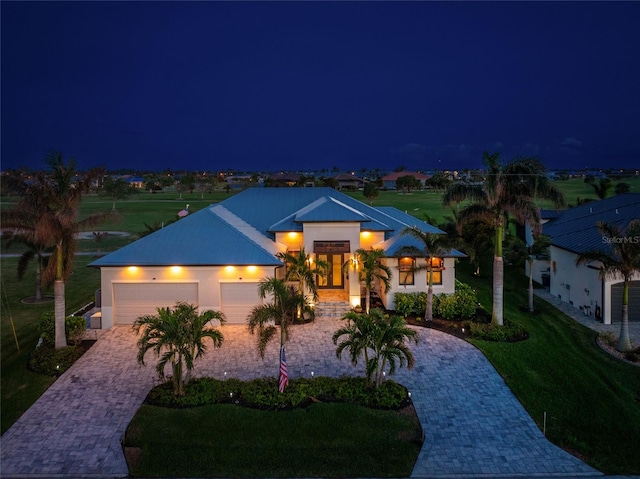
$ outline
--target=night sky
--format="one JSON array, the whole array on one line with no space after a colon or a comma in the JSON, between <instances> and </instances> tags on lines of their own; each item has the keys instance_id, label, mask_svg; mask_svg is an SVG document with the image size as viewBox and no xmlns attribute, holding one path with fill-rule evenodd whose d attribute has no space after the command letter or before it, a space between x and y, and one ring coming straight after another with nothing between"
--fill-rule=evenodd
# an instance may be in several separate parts
<instances>
[{"instance_id":1,"label":"night sky","mask_svg":"<svg viewBox=\"0 0 640 479\"><path fill-rule=\"evenodd\" d=\"M140 2L1 2L1 168L42 167L44 154L53 149L74 157L80 167L101 166L116 168L258 171L342 169L457 169L479 167L484 150L501 152L506 159L516 155L537 156L550 168L640 167L640 2L506 2L484 3L450 2Z\"/></svg>"}]
</instances>

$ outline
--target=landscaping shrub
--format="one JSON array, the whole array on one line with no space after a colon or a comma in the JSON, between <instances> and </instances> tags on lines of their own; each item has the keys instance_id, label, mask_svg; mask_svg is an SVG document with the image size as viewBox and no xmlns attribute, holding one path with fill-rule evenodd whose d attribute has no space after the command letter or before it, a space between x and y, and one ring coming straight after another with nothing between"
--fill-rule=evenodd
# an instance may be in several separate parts
<instances>
[{"instance_id":1,"label":"landscaping shrub","mask_svg":"<svg viewBox=\"0 0 640 479\"><path fill-rule=\"evenodd\" d=\"M469 324L471 337L483 340L505 342L518 340L526 338L528 334L523 326L510 320L505 317L503 326L497 326L490 324L477 323L473 322Z\"/></svg>"},{"instance_id":2,"label":"landscaping shrub","mask_svg":"<svg viewBox=\"0 0 640 479\"><path fill-rule=\"evenodd\" d=\"M477 306L477 296L474 290L469 286L456 280L456 291L452 294L444 294L438 295L437 307L434 302L434 314L446 320L461 319L471 319L475 314Z\"/></svg>"},{"instance_id":3,"label":"landscaping shrub","mask_svg":"<svg viewBox=\"0 0 640 479\"><path fill-rule=\"evenodd\" d=\"M36 348L31 354L28 365L29 369L37 373L50 376L58 376L66 371L83 353L81 349L75 346L69 346L60 349L56 349L51 345L44 343L41 346Z\"/></svg>"},{"instance_id":4,"label":"landscaping shrub","mask_svg":"<svg viewBox=\"0 0 640 479\"><path fill-rule=\"evenodd\" d=\"M403 293L399 292L394 294L395 307L395 311L399 314L406 318L408 316L416 310L416 304L417 300L416 293Z\"/></svg>"},{"instance_id":5,"label":"landscaping shrub","mask_svg":"<svg viewBox=\"0 0 640 479\"><path fill-rule=\"evenodd\" d=\"M81 316L70 316L65 318L65 328L67 341L73 344L77 344L81 341L86 329L86 320ZM55 344L55 316L54 312L45 312L40 317L38 324L39 332L44 344L54 346Z\"/></svg>"},{"instance_id":6,"label":"landscaping shrub","mask_svg":"<svg viewBox=\"0 0 640 479\"><path fill-rule=\"evenodd\" d=\"M278 392L278 385L276 377L254 379L250 381L240 381L235 379L219 380L212 378L203 378L193 379L185 388L185 396L174 396L171 382L166 382L155 387L149 393L145 402L152 405L165 407L180 408L226 403L230 403L263 410L281 410L307 406L313 402L340 402L380 409L397 409L408 403L408 394L405 387L389 379L376 389L370 388L364 378L354 377L330 378L331 377L301 378L291 380L283 393Z\"/></svg>"}]
</instances>

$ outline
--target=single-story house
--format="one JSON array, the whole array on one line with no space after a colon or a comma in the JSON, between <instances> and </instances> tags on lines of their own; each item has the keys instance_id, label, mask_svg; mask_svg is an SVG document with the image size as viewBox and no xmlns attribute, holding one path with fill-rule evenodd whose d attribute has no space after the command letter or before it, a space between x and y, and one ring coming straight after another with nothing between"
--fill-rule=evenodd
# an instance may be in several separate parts
<instances>
[{"instance_id":1,"label":"single-story house","mask_svg":"<svg viewBox=\"0 0 640 479\"><path fill-rule=\"evenodd\" d=\"M390 189L396 189L396 182L398 178L406 176L412 176L421 182L421 188L424 188L426 180L430 179L430 176L418 172L404 171L399 171L401 172L396 172L385 175L382 179L383 184L383 188Z\"/></svg>"},{"instance_id":2,"label":"single-story house","mask_svg":"<svg viewBox=\"0 0 640 479\"><path fill-rule=\"evenodd\" d=\"M131 324L138 316L156 313L156 307L172 306L177 300L196 304L203 310L211 309L221 311L226 315L228 323L242 324L253 307L263 303L258 294L258 284L265 277L283 277L285 264L276 256L279 252L305 250L314 260L322 259L330 265L328 276L318 281L319 302L340 303L348 309L361 304L362 288L354 269L358 267L353 255L358 249L383 248L388 256L383 260L393 273L390 290L380 298L388 309L394 309L394 294L399 291L410 292L427 291L427 271L413 272L415 265L424 265L427 259L422 257L403 257L399 255L405 245L423 248L419 241L408 235L399 234L405 228L414 226L427 233L444 234L441 230L391 207L371 207L331 188L270 188L248 189L221 202L203 209L92 262L89 266L101 269L101 328L107 329L116 324ZM465 256L455 249L435 260L437 264L434 274L434 293L450 293L455 291L455 258ZM351 264L349 271L343 271L343 264Z\"/></svg>"},{"instance_id":3,"label":"single-story house","mask_svg":"<svg viewBox=\"0 0 640 479\"><path fill-rule=\"evenodd\" d=\"M549 286L550 293L580 310L586 315L592 316L606 324L622 320L622 296L623 282L622 277L603 279L600 275L600 263L596 262L579 265L575 264L580 254L593 250L610 251L611 242L625 239L604 238L596 226L598 222L614 224L624 228L633 220L640 220L640 194L627 193L592 202L563 211L543 225L543 233L550 237L549 259L535 261L533 267L534 279ZM640 321L640 274L636 274L630 284L629 295L629 321ZM632 238L628 241L640 241L640 238Z\"/></svg>"},{"instance_id":4,"label":"single-story house","mask_svg":"<svg viewBox=\"0 0 640 479\"><path fill-rule=\"evenodd\" d=\"M358 190L363 188L368 181L362 178L357 177L353 174L343 173L334 177L337 183L337 188L340 190Z\"/></svg>"}]
</instances>

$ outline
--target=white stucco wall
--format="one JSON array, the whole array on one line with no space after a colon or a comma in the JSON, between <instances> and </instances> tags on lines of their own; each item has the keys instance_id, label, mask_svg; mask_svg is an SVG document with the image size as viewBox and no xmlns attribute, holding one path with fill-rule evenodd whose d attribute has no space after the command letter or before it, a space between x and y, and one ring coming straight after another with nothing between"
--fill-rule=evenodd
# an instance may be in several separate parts
<instances>
[{"instance_id":1,"label":"white stucco wall","mask_svg":"<svg viewBox=\"0 0 640 479\"><path fill-rule=\"evenodd\" d=\"M576 265L577 255L573 253L551 245L550 250L550 293L555 296L572 305L577 309L588 307L587 311L590 316L595 316L596 305L603 309L604 299L602 295L602 282L599 277L599 270L585 265ZM611 308L605 306L605 312ZM608 317L610 323L610 313Z\"/></svg>"},{"instance_id":2,"label":"white stucco wall","mask_svg":"<svg viewBox=\"0 0 640 479\"><path fill-rule=\"evenodd\" d=\"M265 277L271 277L274 273L274 267L249 266L173 267L169 266L157 267L141 267L101 267L102 321L102 329L108 329L114 325L113 309L114 305L114 283L149 283L153 282L174 283L185 282L198 284L198 298L200 311L209 310L220 310L220 282L256 282Z\"/></svg>"},{"instance_id":3,"label":"white stucco wall","mask_svg":"<svg viewBox=\"0 0 640 479\"><path fill-rule=\"evenodd\" d=\"M386 264L392 271L391 287L386 295L381 293L381 298L387 309L394 310L395 308L394 293L399 292L413 293L420 292L426 292L428 287L427 280L427 271L420 271L415 273L414 284L405 286L399 284L398 258L386 258ZM442 272L442 284L433 284L433 290L434 295L445 293L449 294L455 292L455 258L444 258L444 265L445 269ZM417 266L422 266L426 265L426 259L417 259Z\"/></svg>"}]
</instances>

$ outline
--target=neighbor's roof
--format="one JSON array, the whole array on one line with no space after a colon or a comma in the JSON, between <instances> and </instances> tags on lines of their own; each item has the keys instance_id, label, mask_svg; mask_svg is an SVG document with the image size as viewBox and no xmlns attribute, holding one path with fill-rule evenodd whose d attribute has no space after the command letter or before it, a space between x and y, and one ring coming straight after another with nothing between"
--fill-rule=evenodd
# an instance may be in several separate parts
<instances>
[{"instance_id":1,"label":"neighbor's roof","mask_svg":"<svg viewBox=\"0 0 640 479\"><path fill-rule=\"evenodd\" d=\"M543 225L543 233L550 237L552 245L580 254L589 251L609 251L608 245L597 228L598 221L626 228L631 221L640 219L640 194L628 193L588 203L564 211L555 219Z\"/></svg>"},{"instance_id":2,"label":"neighbor's roof","mask_svg":"<svg viewBox=\"0 0 640 479\"><path fill-rule=\"evenodd\" d=\"M425 232L441 235L445 232L392 207L374 208L331 188L257 188L246 190L218 204L206 208L99 259L89 264L96 267L134 265L269 265L278 266L282 264L275 255L285 247L275 243L275 232L302 231L303 223L314 222L358 222L363 230L384 232L388 239L408 227L416 227Z\"/></svg>"}]
</instances>

